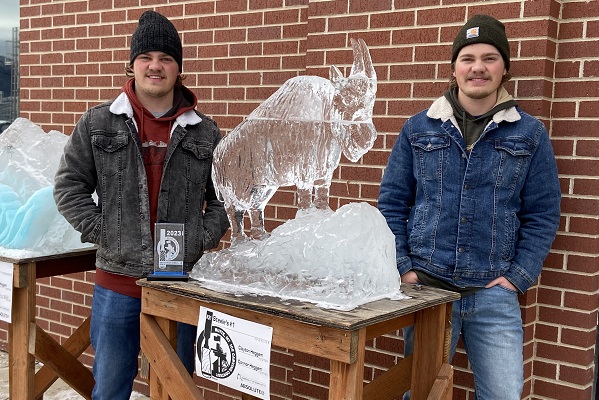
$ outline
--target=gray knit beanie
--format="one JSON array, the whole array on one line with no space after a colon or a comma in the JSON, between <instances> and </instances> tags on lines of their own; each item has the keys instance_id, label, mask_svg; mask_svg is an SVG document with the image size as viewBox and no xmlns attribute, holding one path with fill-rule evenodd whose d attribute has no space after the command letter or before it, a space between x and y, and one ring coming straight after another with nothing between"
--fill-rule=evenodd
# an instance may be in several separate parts
<instances>
[{"instance_id":1,"label":"gray knit beanie","mask_svg":"<svg viewBox=\"0 0 599 400\"><path fill-rule=\"evenodd\" d=\"M484 43L492 45L497 48L503 59L505 64L505 68L509 71L510 65L510 49L507 37L505 31L505 25L493 17L486 15L475 15L461 28L453 43L452 54L452 58L451 62L454 63L461 49L466 46L477 43Z\"/></svg>"},{"instance_id":2,"label":"gray knit beanie","mask_svg":"<svg viewBox=\"0 0 599 400\"><path fill-rule=\"evenodd\" d=\"M131 44L130 63L132 64L135 58L140 54L155 51L160 51L173 57L179 66L179 72L182 72L182 44L175 26L164 16L152 10L143 13L140 18L138 26L132 36Z\"/></svg>"}]
</instances>

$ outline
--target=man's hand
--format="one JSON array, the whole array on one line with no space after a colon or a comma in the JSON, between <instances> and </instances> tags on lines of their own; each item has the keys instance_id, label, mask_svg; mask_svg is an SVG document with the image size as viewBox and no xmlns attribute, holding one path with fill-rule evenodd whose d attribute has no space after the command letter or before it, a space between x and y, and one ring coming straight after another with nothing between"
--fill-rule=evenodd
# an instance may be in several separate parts
<instances>
[{"instance_id":1,"label":"man's hand","mask_svg":"<svg viewBox=\"0 0 599 400\"><path fill-rule=\"evenodd\" d=\"M413 270L411 270L402 275L401 278L401 283L417 284L419 283L417 275Z\"/></svg>"},{"instance_id":2,"label":"man's hand","mask_svg":"<svg viewBox=\"0 0 599 400\"><path fill-rule=\"evenodd\" d=\"M516 292L519 292L517 288L508 280L504 277L503 276L495 279L485 286L485 288L490 288L494 286L498 285ZM403 278L402 276L402 280L403 282Z\"/></svg>"}]
</instances>

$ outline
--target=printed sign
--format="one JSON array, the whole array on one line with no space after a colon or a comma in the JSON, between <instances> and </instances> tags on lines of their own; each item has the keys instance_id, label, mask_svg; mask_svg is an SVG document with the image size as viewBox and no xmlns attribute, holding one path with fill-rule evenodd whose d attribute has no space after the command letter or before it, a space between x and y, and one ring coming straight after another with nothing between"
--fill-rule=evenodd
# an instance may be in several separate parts
<instances>
[{"instance_id":1,"label":"printed sign","mask_svg":"<svg viewBox=\"0 0 599 400\"><path fill-rule=\"evenodd\" d=\"M217 383L240 391L261 399L270 399L270 356L272 340L272 328L264 325L241 319L201 306L198 324L198 333L196 343L196 374Z\"/></svg>"},{"instance_id":2,"label":"printed sign","mask_svg":"<svg viewBox=\"0 0 599 400\"><path fill-rule=\"evenodd\" d=\"M13 280L13 263L1 262L0 260L0 320L11 323L12 309L12 302Z\"/></svg>"}]
</instances>

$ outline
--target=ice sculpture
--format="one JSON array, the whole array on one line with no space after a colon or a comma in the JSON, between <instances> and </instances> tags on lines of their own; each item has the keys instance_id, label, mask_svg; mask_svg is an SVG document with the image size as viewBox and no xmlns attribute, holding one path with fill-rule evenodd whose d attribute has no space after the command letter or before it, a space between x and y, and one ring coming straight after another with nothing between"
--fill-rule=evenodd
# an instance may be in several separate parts
<instances>
[{"instance_id":1,"label":"ice sculpture","mask_svg":"<svg viewBox=\"0 0 599 400\"><path fill-rule=\"evenodd\" d=\"M377 86L376 75L367 46L362 39L352 41L354 61L349 77L345 78L335 65L330 68L330 80L315 76L299 76L288 80L224 138L215 149L213 163L213 181L224 202L231 225L231 241L234 246L245 239L243 221L245 212L248 212L251 224L250 235L254 240L266 238L263 221L263 209L279 187L297 185L298 210L300 214L311 207L324 210L329 208L329 190L333 172L340 162L341 151L353 163L371 148L376 137L376 131L372 121L372 116Z\"/></svg>"},{"instance_id":2,"label":"ice sculpture","mask_svg":"<svg viewBox=\"0 0 599 400\"><path fill-rule=\"evenodd\" d=\"M342 153L351 161L355 162L372 147L377 134L372 119L377 86L376 75L367 46L363 40L352 41L354 62L349 76L345 79L336 67L331 67L330 80L313 76L300 76L287 81L223 139L215 150L213 164L214 183L224 202L231 225L231 246L221 251L205 254L194 267L191 276L214 290L265 295L316 303L321 307L349 310L365 303L383 298L401 298L399 274L396 267L394 236L379 211L366 203L350 203L333 212L329 207L329 187ZM263 209L279 186L297 185L298 210L296 217L273 230L270 234L264 232ZM251 222L250 239L245 236L243 222L247 210Z\"/></svg>"},{"instance_id":3,"label":"ice sculpture","mask_svg":"<svg viewBox=\"0 0 599 400\"><path fill-rule=\"evenodd\" d=\"M8 257L18 258L53 254L89 246L81 243L80 236L58 212L52 195L54 175L68 137L57 131L44 132L40 127L23 118L18 118L0 136L0 255Z\"/></svg>"},{"instance_id":4,"label":"ice sculpture","mask_svg":"<svg viewBox=\"0 0 599 400\"><path fill-rule=\"evenodd\" d=\"M240 294L245 293L278 297L284 300L296 300L314 303L321 307L347 311L366 303L384 298L400 299L406 297L400 293L400 281L395 258L395 239L384 218L376 208L366 203L351 203L340 208L336 211L312 209L274 229L269 237L262 240L247 240L235 246L216 252L205 254L194 267L190 276L202 282L202 285L214 290Z\"/></svg>"}]
</instances>

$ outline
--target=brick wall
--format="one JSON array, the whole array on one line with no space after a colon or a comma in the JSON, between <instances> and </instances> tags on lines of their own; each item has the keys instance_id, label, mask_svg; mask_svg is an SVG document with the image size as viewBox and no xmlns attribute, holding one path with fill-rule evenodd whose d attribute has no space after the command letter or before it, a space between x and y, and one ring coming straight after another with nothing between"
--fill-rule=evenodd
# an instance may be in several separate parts
<instances>
[{"instance_id":1,"label":"brick wall","mask_svg":"<svg viewBox=\"0 0 599 400\"><path fill-rule=\"evenodd\" d=\"M331 207L335 209L351 201L377 202L379 184L391 147L405 119L429 105L447 86L451 43L460 26L475 13L490 13L505 22L511 47L513 80L507 86L527 111L543 120L550 132L558 161L563 194L561 228L538 284L520 299L525 323L525 394L526 399L592 399L598 301L599 205L599 1L513 0L494 1L438 0L176 0L21 0L21 115L44 127L69 133L85 109L116 96L125 80L123 70L129 55L130 36L142 11L151 7L170 17L180 32L184 46L185 83L197 93L201 110L215 118L224 132L228 132L287 79L300 74L327 76L331 63L347 73L352 61L348 38L361 37L368 43L379 81L374 121L379 134L373 149L355 164L342 159L331 189ZM90 310L93 273L39 280L38 317L57 340L64 340ZM327 399L328 367L327 361L277 348L272 357L272 399ZM369 381L400 359L404 347L398 332L373 340L367 349L364 379ZM267 230L294 216L294 190L281 189L266 207ZM455 356L455 399L472 399L472 377L463 351ZM215 386L206 387L206 398L234 398L235 394L226 389L219 395ZM6 347L6 325L0 325L0 343ZM91 350L83 356L89 365Z\"/></svg>"}]
</instances>

